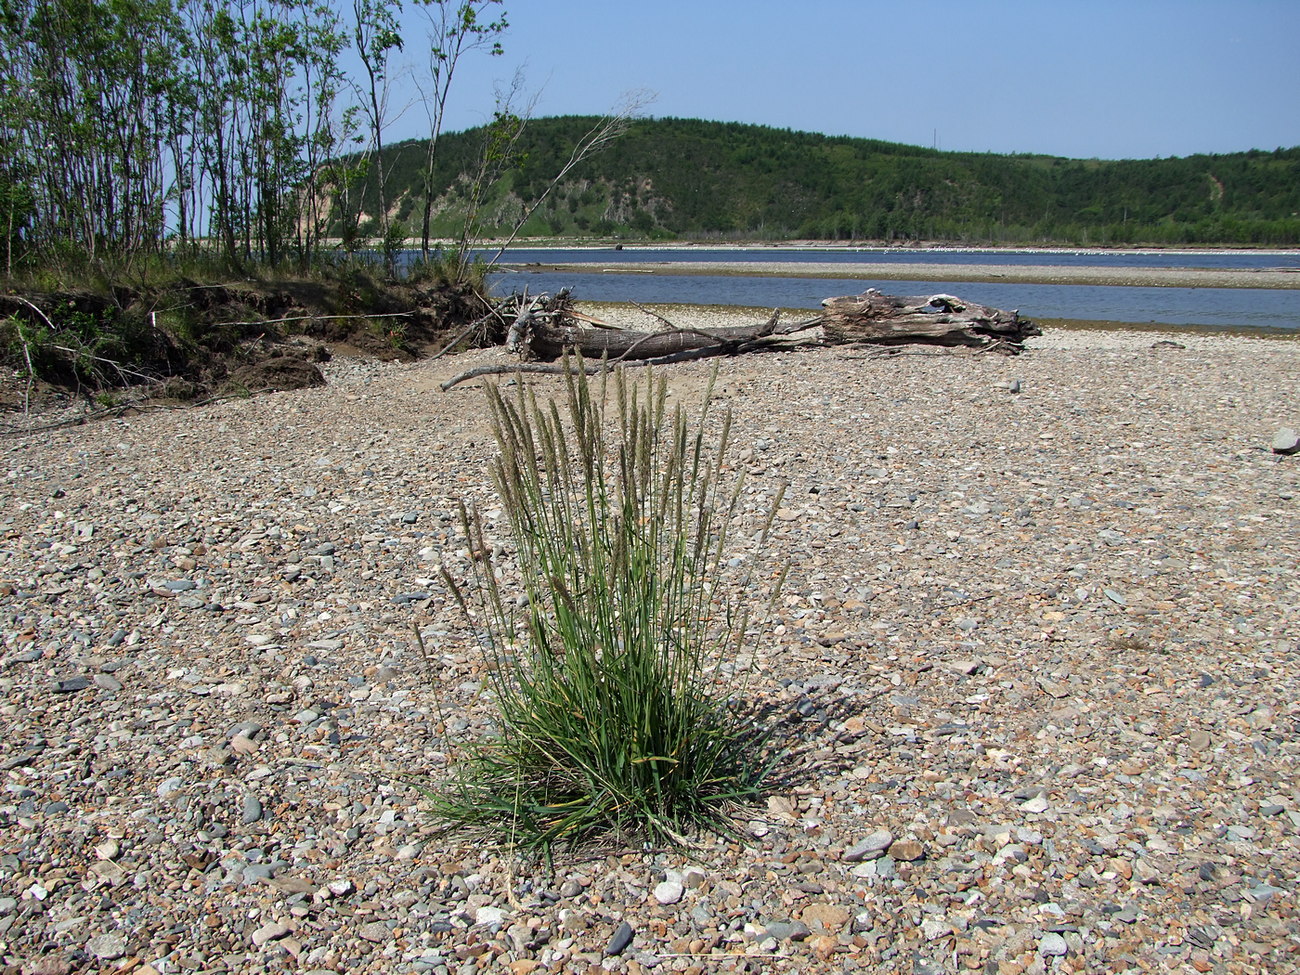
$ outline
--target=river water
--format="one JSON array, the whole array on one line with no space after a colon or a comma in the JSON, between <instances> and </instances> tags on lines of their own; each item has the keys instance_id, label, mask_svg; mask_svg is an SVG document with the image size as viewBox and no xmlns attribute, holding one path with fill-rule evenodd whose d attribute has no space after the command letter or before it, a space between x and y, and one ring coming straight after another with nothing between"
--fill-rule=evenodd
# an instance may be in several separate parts
<instances>
[{"instance_id":1,"label":"river water","mask_svg":"<svg viewBox=\"0 0 1300 975\"><path fill-rule=\"evenodd\" d=\"M845 278L800 277L799 264L861 263L998 264L1085 267L1215 268L1239 270L1300 269L1300 252L1037 251L933 249L691 248L518 249L508 252L502 260L517 269L492 273L489 282L494 295L527 289L530 293L552 292L568 286L579 299L664 304L695 304L769 308L816 309L825 297L860 293L871 286L890 294L915 295L946 292L976 303L1017 310L1032 320L1129 323L1244 329L1300 331L1300 290L1220 288L1194 288L880 280L853 277L847 268ZM632 263L663 262L757 262L790 264L790 276L702 275L633 272L573 273L528 270L527 264Z\"/></svg>"}]
</instances>

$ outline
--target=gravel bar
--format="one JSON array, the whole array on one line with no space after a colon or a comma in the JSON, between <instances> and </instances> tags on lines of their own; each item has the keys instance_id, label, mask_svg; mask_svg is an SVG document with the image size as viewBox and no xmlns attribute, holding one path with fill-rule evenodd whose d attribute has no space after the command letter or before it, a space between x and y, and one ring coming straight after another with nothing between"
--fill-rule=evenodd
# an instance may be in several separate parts
<instances>
[{"instance_id":1,"label":"gravel bar","mask_svg":"<svg viewBox=\"0 0 1300 975\"><path fill-rule=\"evenodd\" d=\"M789 752L764 803L739 815L735 838L701 838L691 850L609 848L540 865L438 831L413 780L440 781L459 748L492 726L480 645L438 575L469 576L453 513L462 499L482 508L507 586L515 573L508 533L484 468L494 450L479 388L437 389L464 367L507 361L499 349L407 365L335 359L325 387L6 436L0 543L0 972L419 973L536 972L1291 973L1300 965L1296 883L1300 870L1300 458L1270 449L1279 428L1300 426L1300 343L1292 339L1052 330L1018 358L912 347L886 357L846 348L755 355L719 361L716 398L732 412L733 467L747 476L726 581L738 588L752 566L791 565L784 591L771 607L772 571L759 571L743 594L755 609L744 652L708 676L772 707ZM665 369L673 398L697 403L714 365L694 362ZM674 309L677 324L710 327L745 313ZM778 486L788 486L764 556L757 539ZM560 391L561 379L528 377L541 396Z\"/></svg>"},{"instance_id":2,"label":"gravel bar","mask_svg":"<svg viewBox=\"0 0 1300 975\"><path fill-rule=\"evenodd\" d=\"M675 275L791 277L907 281L1018 283L1198 288L1300 289L1300 270L1284 268L1259 270L1187 267L1149 268L1092 266L1084 267L1046 265L898 263L756 262L663 262L593 262L511 265L517 270L569 273L638 273Z\"/></svg>"}]
</instances>

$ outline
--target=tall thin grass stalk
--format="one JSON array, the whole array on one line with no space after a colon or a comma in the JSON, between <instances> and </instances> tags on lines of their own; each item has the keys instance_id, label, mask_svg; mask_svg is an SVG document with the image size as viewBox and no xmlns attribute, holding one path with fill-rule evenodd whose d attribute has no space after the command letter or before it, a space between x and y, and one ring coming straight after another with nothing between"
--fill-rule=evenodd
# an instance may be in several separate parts
<instances>
[{"instance_id":1,"label":"tall thin grass stalk","mask_svg":"<svg viewBox=\"0 0 1300 975\"><path fill-rule=\"evenodd\" d=\"M739 648L746 622L720 591L722 560L742 486L724 484L722 461L731 427L724 414L713 440L706 432L710 395L693 425L680 407L667 410L665 381L653 375L633 386L620 371L593 389L579 363L567 372L564 402L540 402L521 381L512 400L488 386L487 403L500 453L491 472L511 523L523 592L509 599L490 563L474 563L494 661L492 687L500 714L498 732L467 751L449 786L435 795L437 813L451 823L511 837L516 845L545 852L604 834L672 843L701 828L726 829L730 807L757 796L766 770L761 765L763 733L716 679L716 664ZM479 519L461 509L472 552L488 550Z\"/></svg>"}]
</instances>

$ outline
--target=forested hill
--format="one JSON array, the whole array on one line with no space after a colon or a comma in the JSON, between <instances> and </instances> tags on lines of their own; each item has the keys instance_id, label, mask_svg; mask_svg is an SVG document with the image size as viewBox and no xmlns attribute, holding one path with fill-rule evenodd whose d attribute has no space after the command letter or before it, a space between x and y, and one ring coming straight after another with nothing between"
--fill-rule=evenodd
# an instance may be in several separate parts
<instances>
[{"instance_id":1,"label":"forested hill","mask_svg":"<svg viewBox=\"0 0 1300 975\"><path fill-rule=\"evenodd\" d=\"M950 152L857 138L827 136L751 125L671 119L637 120L617 142L581 165L529 220L523 231L528 236L625 236L639 238L930 240L1003 243L1295 245L1300 242L1300 148L1164 159L1111 161ZM519 158L488 192L480 212L484 233L510 230L529 201L536 200L596 118L558 117L530 121L518 146ZM475 172L488 129L445 134L438 145L436 234L458 234L470 189L464 174ZM418 230L417 197L425 144L411 141L385 149L389 199L404 226Z\"/></svg>"}]
</instances>

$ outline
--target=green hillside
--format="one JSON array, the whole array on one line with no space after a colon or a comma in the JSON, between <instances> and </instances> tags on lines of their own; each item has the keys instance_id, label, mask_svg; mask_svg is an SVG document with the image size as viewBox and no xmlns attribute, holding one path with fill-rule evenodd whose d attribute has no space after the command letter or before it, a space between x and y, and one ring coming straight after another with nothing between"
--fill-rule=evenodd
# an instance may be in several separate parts
<instances>
[{"instance_id":1,"label":"green hillside","mask_svg":"<svg viewBox=\"0 0 1300 975\"><path fill-rule=\"evenodd\" d=\"M858 138L836 137L749 125L677 119L637 120L619 142L586 162L553 194L523 229L526 236L784 240L938 240L969 243L1290 245L1300 244L1300 148L1166 159L1107 161L1035 156L947 152ZM519 159L489 191L480 213L482 237L510 230L528 203L538 197L595 118L559 117L530 121L521 143ZM464 175L475 171L487 129L443 135L439 148L435 235L455 235L463 224L468 181ZM418 190L425 143L408 141L385 150L391 208L408 229L419 230ZM365 210L373 215L376 201L371 190Z\"/></svg>"}]
</instances>

